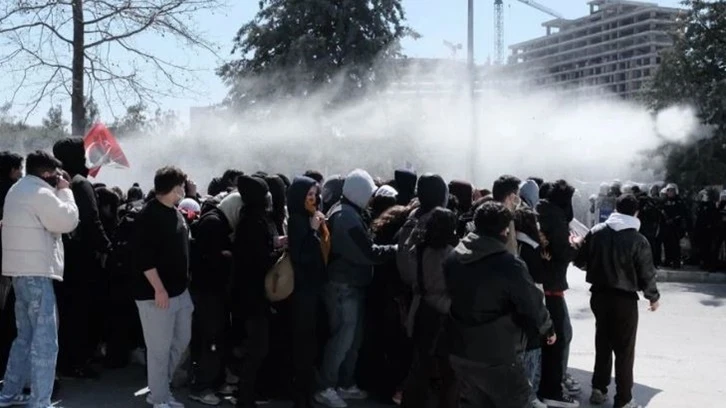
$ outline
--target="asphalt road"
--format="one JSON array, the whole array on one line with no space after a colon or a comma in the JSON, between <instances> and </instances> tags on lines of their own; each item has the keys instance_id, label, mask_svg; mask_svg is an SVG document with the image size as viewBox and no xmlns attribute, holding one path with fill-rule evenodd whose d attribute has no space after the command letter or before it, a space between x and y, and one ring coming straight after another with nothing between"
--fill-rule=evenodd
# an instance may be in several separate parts
<instances>
[{"instance_id":1,"label":"asphalt road","mask_svg":"<svg viewBox=\"0 0 726 408\"><path fill-rule=\"evenodd\" d=\"M664 283L659 285L662 293L662 307L655 313L647 312L647 302L642 300L635 371L636 385L634 391L635 397L643 406L657 408L721 407L726 396L726 388L723 384L726 371L726 284L695 284ZM106 371L99 382L67 382L60 391L58 406L66 408L123 408L148 407L142 396L134 397L135 393L144 387L144 367L136 366L118 371ZM588 407L589 384L594 358L594 319L589 308L589 296L583 274L573 268L569 277L571 288L567 297L574 328L574 338L571 345L570 372L583 384L582 407ZM378 408L383 406L365 402L350 405L361 408ZM288 402L277 402L266 406L273 408L286 408L292 405ZM185 391L177 391L177 397L183 399ZM188 407L203 407L189 401Z\"/></svg>"}]
</instances>

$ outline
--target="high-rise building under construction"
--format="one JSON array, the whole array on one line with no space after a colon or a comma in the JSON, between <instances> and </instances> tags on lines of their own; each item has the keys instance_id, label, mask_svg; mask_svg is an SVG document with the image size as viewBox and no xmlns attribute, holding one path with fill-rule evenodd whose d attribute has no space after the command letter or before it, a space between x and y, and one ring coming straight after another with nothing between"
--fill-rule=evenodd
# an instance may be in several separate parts
<instances>
[{"instance_id":1,"label":"high-rise building under construction","mask_svg":"<svg viewBox=\"0 0 726 408\"><path fill-rule=\"evenodd\" d=\"M554 19L543 24L548 35L510 46L512 53L508 60L510 70L522 75L536 87L603 90L612 92L626 98L635 96L655 72L661 60L660 51L673 45L669 34L675 27L677 19L682 10L677 8L662 7L654 3L623 0L594 0L589 2L590 15L575 19Z\"/></svg>"}]
</instances>

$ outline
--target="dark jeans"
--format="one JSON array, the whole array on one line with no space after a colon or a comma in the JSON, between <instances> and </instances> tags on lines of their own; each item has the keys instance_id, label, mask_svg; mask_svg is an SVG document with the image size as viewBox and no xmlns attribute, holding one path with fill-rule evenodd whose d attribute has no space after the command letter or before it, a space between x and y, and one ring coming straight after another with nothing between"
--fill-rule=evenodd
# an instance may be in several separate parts
<instances>
[{"instance_id":1,"label":"dark jeans","mask_svg":"<svg viewBox=\"0 0 726 408\"><path fill-rule=\"evenodd\" d=\"M613 353L615 356L615 379L617 392L614 401L614 407L618 408L632 401L633 371L638 320L637 297L619 294L603 293L593 293L591 297L591 308L596 318L596 334L595 343L596 353L594 371L592 381L592 388L601 390L605 394L610 383L613 363Z\"/></svg>"},{"instance_id":2,"label":"dark jeans","mask_svg":"<svg viewBox=\"0 0 726 408\"><path fill-rule=\"evenodd\" d=\"M507 365L489 366L468 361L452 356L449 360L458 380L459 394L459 408L527 408L531 405L529 398L531 389L520 361Z\"/></svg>"},{"instance_id":3,"label":"dark jeans","mask_svg":"<svg viewBox=\"0 0 726 408\"><path fill-rule=\"evenodd\" d=\"M246 334L246 338L243 344L243 355L240 363L239 376L239 388L237 394L237 406L243 407L254 406L255 395L254 391L258 373L263 362L267 356L269 349L269 331L270 327L269 316L265 314L254 314L244 318L244 327Z\"/></svg>"},{"instance_id":4,"label":"dark jeans","mask_svg":"<svg viewBox=\"0 0 726 408\"><path fill-rule=\"evenodd\" d=\"M229 311L225 304L225 296L221 293L192 292L192 297L195 308L192 319L192 331L191 354L194 370L194 379L191 391L200 392L207 390L216 390L225 382L225 367L224 360L227 355L227 329L230 323Z\"/></svg>"},{"instance_id":5,"label":"dark jeans","mask_svg":"<svg viewBox=\"0 0 726 408\"><path fill-rule=\"evenodd\" d=\"M542 375L539 390L539 396L544 399L561 399L562 395L563 363L564 354L567 347L567 342L559 339L566 339L566 305L564 297L558 296L545 296L545 300L546 306L550 314L558 340L552 345L544 345L542 349Z\"/></svg>"},{"instance_id":6,"label":"dark jeans","mask_svg":"<svg viewBox=\"0 0 726 408\"><path fill-rule=\"evenodd\" d=\"M365 288L356 287L349 285L330 282L326 287L324 296L330 324L331 336L325 347L323 362L320 371L322 389L333 388L337 386L346 388L355 385L355 371L358 358L358 352L362 344L364 323Z\"/></svg>"},{"instance_id":7,"label":"dark jeans","mask_svg":"<svg viewBox=\"0 0 726 408\"><path fill-rule=\"evenodd\" d=\"M307 290L305 291L295 291L291 298L291 318L294 376L294 400L298 402L309 401L315 391L315 378L316 374L315 365L318 352L317 329L319 304L321 300L321 291Z\"/></svg>"},{"instance_id":8,"label":"dark jeans","mask_svg":"<svg viewBox=\"0 0 726 408\"><path fill-rule=\"evenodd\" d=\"M111 278L105 310L104 340L106 344L106 353L105 366L111 368L119 368L127 366L130 361L130 351L138 347L144 347L144 341L138 309L131 293L131 277L127 275L115 275Z\"/></svg>"},{"instance_id":9,"label":"dark jeans","mask_svg":"<svg viewBox=\"0 0 726 408\"><path fill-rule=\"evenodd\" d=\"M413 334L414 352L414 358L409 376L406 381L403 393L402 408L419 408L427 405L431 380L438 366L442 382L442 388L439 393L438 408L457 408L458 390L456 386L456 378L449 361L448 351L445 343L444 327L446 316L440 314L422 301L416 315Z\"/></svg>"}]
</instances>

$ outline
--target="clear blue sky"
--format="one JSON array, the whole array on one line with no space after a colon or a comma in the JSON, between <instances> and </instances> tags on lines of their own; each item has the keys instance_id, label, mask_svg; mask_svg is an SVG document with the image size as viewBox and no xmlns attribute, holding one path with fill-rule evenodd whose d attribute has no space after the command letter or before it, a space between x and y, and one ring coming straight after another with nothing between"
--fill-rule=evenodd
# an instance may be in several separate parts
<instances>
[{"instance_id":1,"label":"clear blue sky","mask_svg":"<svg viewBox=\"0 0 726 408\"><path fill-rule=\"evenodd\" d=\"M466 32L467 0L403 0L409 25L423 36L418 41L408 40L404 43L404 52L411 57L451 57L451 51L442 44L444 40L461 44L466 47ZM228 57L233 37L240 26L251 19L258 9L256 0L229 0L230 6L225 10L214 13L199 13L197 26L221 47L223 56ZM190 106L207 105L220 101L226 94L226 88L213 73L219 61L209 58L197 62L204 70L198 74L199 81L196 85L197 94L182 95L178 98L165 98L157 101L163 108L176 110L182 117L186 117ZM507 45L544 35L544 29L540 26L549 16L515 0L505 0L504 18L505 22L505 44ZM482 64L493 54L493 0L475 0L475 59ZM539 0L540 3L557 11L569 19L586 15L590 10L585 0ZM189 60L191 56L182 48L170 47L166 40L150 37L144 39L150 49L158 49L161 54L168 55L178 60ZM47 110L47 106L41 108L29 121L37 123ZM678 6L681 0L659 0L659 4L666 6ZM465 58L465 51L461 51L457 58ZM0 100L8 96L0 94ZM102 106L102 113L108 110Z\"/></svg>"}]
</instances>

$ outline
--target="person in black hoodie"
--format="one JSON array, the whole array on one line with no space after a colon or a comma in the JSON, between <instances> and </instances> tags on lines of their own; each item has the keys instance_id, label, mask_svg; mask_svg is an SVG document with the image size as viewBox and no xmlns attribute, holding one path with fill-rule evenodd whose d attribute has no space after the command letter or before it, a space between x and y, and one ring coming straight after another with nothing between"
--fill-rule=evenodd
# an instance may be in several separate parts
<instances>
[{"instance_id":1,"label":"person in black hoodie","mask_svg":"<svg viewBox=\"0 0 726 408\"><path fill-rule=\"evenodd\" d=\"M237 315L235 319L246 333L245 345L239 373L239 383L236 406L246 408L255 407L254 388L258 372L269 351L269 323L270 303L265 294L265 277L280 255L278 249L282 243L271 216L271 199L268 186L261 177L240 176L237 182L243 205L233 245L234 269L234 281L233 296L239 299L234 311Z\"/></svg>"},{"instance_id":2,"label":"person in black hoodie","mask_svg":"<svg viewBox=\"0 0 726 408\"><path fill-rule=\"evenodd\" d=\"M573 264L587 273L586 279L592 286L590 304L596 320L595 346L596 352L592 381L591 404L598 405L605 404L613 366L613 353L615 356L615 379L617 390L613 404L615 408L638 408L632 396L633 378L633 369L638 321L638 291L642 291L645 297L650 303L650 311L656 311L659 306L660 295L656 282L656 273L648 240L638 232L640 222L637 217L638 201L634 196L626 194L618 198L615 212L610 215L607 221L594 227L584 239L578 239L576 244L581 245Z\"/></svg>"},{"instance_id":3,"label":"person in black hoodie","mask_svg":"<svg viewBox=\"0 0 726 408\"><path fill-rule=\"evenodd\" d=\"M191 354L194 365L194 381L191 387L190 399L209 405L216 405L221 402L214 391L224 383L225 365L223 361L227 354L225 335L229 320L228 294L232 267L232 240L237 226L242 205L240 193L234 192L226 196L217 207L202 215L198 221L192 224L191 231L193 239L190 267L191 277L190 290L195 306L192 323L193 334L191 348Z\"/></svg>"},{"instance_id":4,"label":"person in black hoodie","mask_svg":"<svg viewBox=\"0 0 726 408\"><path fill-rule=\"evenodd\" d=\"M287 209L286 207L287 203L286 199L287 187L282 179L276 175L269 175L264 178L269 187L273 205L272 217L276 227L278 235L282 236L287 235Z\"/></svg>"},{"instance_id":5,"label":"person in black hoodie","mask_svg":"<svg viewBox=\"0 0 726 408\"><path fill-rule=\"evenodd\" d=\"M291 300L292 320L292 337L295 393L294 398L295 408L307 408L312 406L312 398L315 391L315 364L318 346L316 337L318 310L324 286L327 280L326 267L330 246L329 233L325 224L325 215L318 210L316 204L319 200L320 188L316 181L308 177L302 176L294 179L287 193L289 218L288 231L288 250L294 271L295 287Z\"/></svg>"},{"instance_id":6,"label":"person in black hoodie","mask_svg":"<svg viewBox=\"0 0 726 408\"><path fill-rule=\"evenodd\" d=\"M559 341L553 345L544 347L542 354L542 378L539 395L547 405L562 407L576 407L580 405L570 397L563 394L562 385L566 372L565 363L572 334L572 329L564 293L568 289L567 278L568 266L576 254L570 240L569 222L574 218L572 199L575 189L564 180L558 180L547 189L547 196L538 203L537 208L541 230L548 243L547 248L551 258L546 264L546 274L543 282L546 305L554 325ZM578 386L572 381L572 388ZM569 391L577 390L568 387Z\"/></svg>"},{"instance_id":7,"label":"person in black hoodie","mask_svg":"<svg viewBox=\"0 0 726 408\"><path fill-rule=\"evenodd\" d=\"M399 205L408 206L416 195L416 189L418 178L416 173L409 170L401 169L395 171L394 175L395 183L394 187L398 192L397 200Z\"/></svg>"},{"instance_id":8,"label":"person in black hoodie","mask_svg":"<svg viewBox=\"0 0 726 408\"><path fill-rule=\"evenodd\" d=\"M0 276L0 377L4 376L11 345L16 335L15 315L14 310L15 298L10 278ZM5 151L0 153L0 223L3 218L3 208L6 196L9 190L17 181L22 176L23 164L23 157L14 153ZM0 266L2 259L2 255L0 250ZM0 238L0 248L2 248L2 242Z\"/></svg>"},{"instance_id":9,"label":"person in black hoodie","mask_svg":"<svg viewBox=\"0 0 726 408\"><path fill-rule=\"evenodd\" d=\"M63 168L72 178L70 185L79 210L80 223L76 230L70 234L64 236L65 260L64 282L55 284L56 288L60 324L59 335L59 350L58 367L62 376L74 378L97 378L99 374L89 367L89 361L97 348L92 339L99 337L92 333L93 328L102 326L94 322L94 311L99 309L93 305L103 304L104 293L100 288L104 281L102 275L101 260L109 254L112 246L100 218L96 195L92 184L87 178L89 172L86 166L84 142L82 138L64 138L53 145L53 155L63 163Z\"/></svg>"},{"instance_id":10,"label":"person in black hoodie","mask_svg":"<svg viewBox=\"0 0 726 408\"><path fill-rule=\"evenodd\" d=\"M475 230L464 238L444 262L444 274L451 302L450 309L450 361L459 381L460 393L460 407L501 407L524 408L530 404L530 388L518 355L525 349L526 331L535 330L541 335L547 336L550 344L557 340L540 292L529 275L526 265L506 248L508 230L513 214L501 203L490 201L478 208L474 217Z\"/></svg>"}]
</instances>

